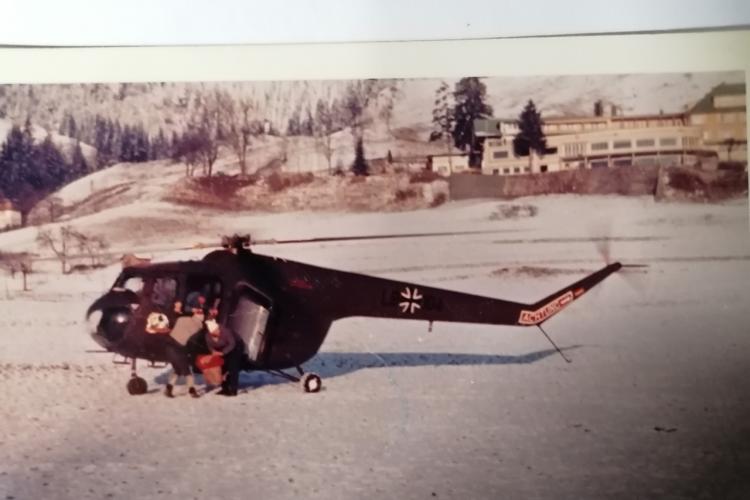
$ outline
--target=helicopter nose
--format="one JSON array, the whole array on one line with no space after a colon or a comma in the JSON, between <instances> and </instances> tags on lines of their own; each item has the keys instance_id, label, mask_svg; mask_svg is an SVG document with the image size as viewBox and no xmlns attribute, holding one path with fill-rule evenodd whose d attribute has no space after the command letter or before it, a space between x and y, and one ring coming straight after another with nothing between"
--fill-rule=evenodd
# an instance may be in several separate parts
<instances>
[{"instance_id":1,"label":"helicopter nose","mask_svg":"<svg viewBox=\"0 0 750 500\"><path fill-rule=\"evenodd\" d=\"M125 307L110 307L102 309L96 309L89 312L87 316L87 322L91 336L97 343L103 347L108 348L122 340L125 336L128 327L132 324L133 316L129 308Z\"/></svg>"},{"instance_id":2,"label":"helicopter nose","mask_svg":"<svg viewBox=\"0 0 750 500\"><path fill-rule=\"evenodd\" d=\"M86 314L86 319L89 333L95 342L107 349L120 342L126 335L128 329L134 321L133 311L137 306L137 297L133 292L112 290L98 299L91 305Z\"/></svg>"}]
</instances>

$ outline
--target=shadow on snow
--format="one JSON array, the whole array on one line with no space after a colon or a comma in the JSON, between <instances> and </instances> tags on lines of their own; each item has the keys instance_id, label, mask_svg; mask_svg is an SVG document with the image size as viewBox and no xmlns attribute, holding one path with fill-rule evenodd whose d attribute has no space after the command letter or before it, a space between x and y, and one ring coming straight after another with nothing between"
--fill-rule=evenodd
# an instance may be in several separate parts
<instances>
[{"instance_id":1,"label":"shadow on snow","mask_svg":"<svg viewBox=\"0 0 750 500\"><path fill-rule=\"evenodd\" d=\"M320 352L302 367L307 372L316 372L323 380L348 374L364 369L414 367L501 365L521 365L535 363L558 353L553 348L516 355L506 355L447 353L394 352L373 353L369 352ZM240 379L240 389L248 389L259 386L291 382L282 378L263 372L242 372ZM161 384L166 384L170 369L155 377L154 382ZM575 349L581 346L562 347L563 352ZM196 383L203 383L202 377L196 376ZM287 371L296 375L295 369Z\"/></svg>"}]
</instances>

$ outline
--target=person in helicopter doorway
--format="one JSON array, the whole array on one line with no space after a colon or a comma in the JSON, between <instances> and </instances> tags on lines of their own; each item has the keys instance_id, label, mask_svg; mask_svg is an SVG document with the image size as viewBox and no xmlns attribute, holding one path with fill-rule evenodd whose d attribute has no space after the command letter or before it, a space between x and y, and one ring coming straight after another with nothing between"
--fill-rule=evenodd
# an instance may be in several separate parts
<instances>
[{"instance_id":1,"label":"person in helicopter doorway","mask_svg":"<svg viewBox=\"0 0 750 500\"><path fill-rule=\"evenodd\" d=\"M217 394L228 396L236 396L238 391L239 375L242 359L242 345L233 332L228 328L221 325L217 322L215 317L211 316L205 321L205 336L206 344L213 356L222 356L223 360L222 370L223 376L222 388Z\"/></svg>"},{"instance_id":2,"label":"person in helicopter doorway","mask_svg":"<svg viewBox=\"0 0 750 500\"><path fill-rule=\"evenodd\" d=\"M194 378L191 368L191 359L186 345L190 338L201 329L204 318L203 307L205 300L199 293L188 294L184 309L182 303L178 301L174 304L175 313L179 315L170 333L171 341L166 348L167 359L173 368L168 380L165 390L165 395L170 398L174 397L173 391L179 377L185 377L188 388L188 393L194 398L200 397L194 385Z\"/></svg>"}]
</instances>

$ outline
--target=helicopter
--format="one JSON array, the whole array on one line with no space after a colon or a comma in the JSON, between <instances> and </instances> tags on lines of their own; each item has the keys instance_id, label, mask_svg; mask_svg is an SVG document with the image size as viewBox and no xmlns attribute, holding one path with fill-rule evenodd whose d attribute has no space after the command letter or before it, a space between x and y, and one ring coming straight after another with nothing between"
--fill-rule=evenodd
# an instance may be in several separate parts
<instances>
[{"instance_id":1,"label":"helicopter","mask_svg":"<svg viewBox=\"0 0 750 500\"><path fill-rule=\"evenodd\" d=\"M136 360L141 359L153 363L167 363L163 340L172 327L179 319L172 305L198 290L218 323L230 329L241 342L243 352L242 371L263 371L299 384L306 393L321 391L322 381L319 375L304 370L302 366L317 354L335 320L354 316L428 321L430 330L434 321L537 327L566 361L570 361L541 327L544 323L623 266L620 262L611 263L534 303L521 303L311 265L254 252L251 245L343 241L402 237L471 234L488 231L468 231L461 233L425 233L414 235L357 236L287 240L252 241L249 235L225 236L217 247L198 260L153 263L138 259L128 261L110 289L91 304L86 313L89 335L105 350L130 360L131 375L126 387L130 395L147 393L147 382L136 372ZM209 352L203 343L192 343L192 355ZM191 248L208 248L212 245L197 245ZM194 362L193 370L201 370Z\"/></svg>"}]
</instances>

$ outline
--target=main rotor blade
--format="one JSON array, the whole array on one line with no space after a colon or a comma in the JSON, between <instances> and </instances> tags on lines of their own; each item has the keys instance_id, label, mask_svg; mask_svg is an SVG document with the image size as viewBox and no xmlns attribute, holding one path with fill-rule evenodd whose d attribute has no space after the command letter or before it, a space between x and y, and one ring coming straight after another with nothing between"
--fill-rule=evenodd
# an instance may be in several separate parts
<instances>
[{"instance_id":1,"label":"main rotor blade","mask_svg":"<svg viewBox=\"0 0 750 500\"><path fill-rule=\"evenodd\" d=\"M407 233L374 235L350 236L328 237L305 238L299 239L284 239L280 240L274 239L264 239L251 241L253 245L272 245L289 244L320 243L349 241L377 240L384 239L413 238L428 237L457 236L504 233L510 230L479 230L475 231L441 232L417 233Z\"/></svg>"},{"instance_id":2,"label":"main rotor blade","mask_svg":"<svg viewBox=\"0 0 750 500\"><path fill-rule=\"evenodd\" d=\"M272 245L318 243L388 239L473 235L506 233L513 230L477 230L475 231L440 232L416 233L408 233L373 235L351 236L325 237L290 239L267 239L251 240L251 245ZM133 247L110 249L96 253L96 258L106 258L121 257L127 254L133 254L139 256L182 251L218 249L224 247L220 242L212 243L200 242L190 246L171 245L157 246ZM83 253L67 254L66 259L71 260L91 258L91 255ZM30 260L35 261L55 261L60 259L56 256L35 257L32 253Z\"/></svg>"},{"instance_id":3,"label":"main rotor blade","mask_svg":"<svg viewBox=\"0 0 750 500\"><path fill-rule=\"evenodd\" d=\"M182 251L221 248L221 244L215 244L199 243L191 246L180 246L176 245L172 246L146 247L131 247L115 249L108 249L105 251L95 252L93 256L90 254L84 253L66 254L65 259L69 261L81 259L89 259L93 257L100 259L111 259L115 257L119 258L128 254L139 256ZM60 257L54 255L41 257L36 254L27 254L32 262L59 261Z\"/></svg>"}]
</instances>

